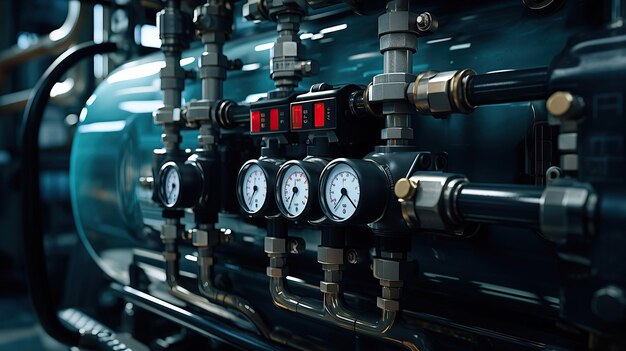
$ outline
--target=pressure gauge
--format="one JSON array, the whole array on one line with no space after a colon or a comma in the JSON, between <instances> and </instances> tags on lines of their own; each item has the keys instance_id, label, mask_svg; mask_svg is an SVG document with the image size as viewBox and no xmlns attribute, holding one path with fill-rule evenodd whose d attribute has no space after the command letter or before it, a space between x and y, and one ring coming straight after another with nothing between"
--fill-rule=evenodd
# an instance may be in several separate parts
<instances>
[{"instance_id":1,"label":"pressure gauge","mask_svg":"<svg viewBox=\"0 0 626 351\"><path fill-rule=\"evenodd\" d=\"M277 190L276 195L279 210L284 217L294 220L305 220L316 221L323 217L319 206L318 195L318 181L320 173L327 161L316 158L310 158L302 161L290 161L284 164L280 169L277 178Z\"/></svg>"},{"instance_id":2,"label":"pressure gauge","mask_svg":"<svg viewBox=\"0 0 626 351\"><path fill-rule=\"evenodd\" d=\"M165 165L161 172L161 186L160 193L161 199L163 203L166 207L173 207L177 203L180 193L181 189L180 182L180 174L178 168L175 163L172 162Z\"/></svg>"},{"instance_id":3,"label":"pressure gauge","mask_svg":"<svg viewBox=\"0 0 626 351\"><path fill-rule=\"evenodd\" d=\"M358 160L338 159L329 163L322 172L320 179L320 201L322 211L330 221L337 223L364 224L373 222L383 216L390 188L388 180L383 170L377 163L369 160Z\"/></svg>"},{"instance_id":4,"label":"pressure gauge","mask_svg":"<svg viewBox=\"0 0 626 351\"><path fill-rule=\"evenodd\" d=\"M250 160L243 165L239 172L237 183L237 195L240 206L246 213L252 216L259 216L263 215L268 216L276 215L278 212L275 205L275 200L273 195L276 176L279 166L278 160Z\"/></svg>"},{"instance_id":5,"label":"pressure gauge","mask_svg":"<svg viewBox=\"0 0 626 351\"><path fill-rule=\"evenodd\" d=\"M203 189L203 178L201 170L192 163L188 162L181 164L171 161L165 163L161 168L159 174L159 197L162 204L168 208L190 208L195 206L198 202Z\"/></svg>"},{"instance_id":6,"label":"pressure gauge","mask_svg":"<svg viewBox=\"0 0 626 351\"><path fill-rule=\"evenodd\" d=\"M337 220L344 220L354 215L360 200L361 188L359 179L354 169L346 164L339 164L332 169L328 176L327 185L322 195L325 196L329 211Z\"/></svg>"}]
</instances>

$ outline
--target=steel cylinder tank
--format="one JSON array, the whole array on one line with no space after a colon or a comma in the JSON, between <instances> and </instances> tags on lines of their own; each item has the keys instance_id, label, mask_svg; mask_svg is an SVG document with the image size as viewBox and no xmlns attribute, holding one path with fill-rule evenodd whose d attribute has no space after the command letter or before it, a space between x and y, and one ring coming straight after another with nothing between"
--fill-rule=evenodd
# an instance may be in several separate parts
<instances>
[{"instance_id":1,"label":"steel cylinder tank","mask_svg":"<svg viewBox=\"0 0 626 351\"><path fill-rule=\"evenodd\" d=\"M140 178L151 176L152 149L161 147L160 128L153 124L152 112L161 105L159 71L163 64L160 52L126 64L108 76L89 99L81 115L73 146L71 160L71 196L76 222L81 238L103 270L117 281L125 282L133 249L145 247L158 249L157 240L152 240L159 227L161 215L159 207L151 202L151 191L140 184ZM438 1L419 2L423 10L432 12L439 20L439 31L419 39L417 52L414 56L414 73L431 70L442 71L471 68L479 73L549 66L552 60L564 47L571 33L583 30L585 20L571 16L582 16L581 1L571 1L555 15L530 11L519 0L470 2L448 0L444 6ZM415 235L413 242L412 259L419 261L421 281L418 288L449 294L461 293L467 296L501 298L524 308L531 306L556 314L558 290L556 271L543 268L556 265L550 246L532 231L492 226L484 242L450 241L426 235ZM550 141L536 138L546 123L543 102L525 102L481 107L468 116L452 115L447 120L415 115L413 122L416 143L423 150L449 153L448 171L462 173L475 182L533 184L542 175L534 173L536 164L545 156ZM349 83L366 85L376 75L382 72L383 62L380 52L375 16L357 16L346 6L337 6L310 13L303 23L300 34L310 57L320 63L320 74L304 79L300 86L304 91L314 83L325 82L332 84ZM275 38L275 24L254 25L237 16L236 29L224 49L229 59L243 60L243 69L229 72L224 87L224 97L239 102L252 102L264 97L274 87L269 75L269 51ZM197 47L184 52L181 63L185 69L197 70L201 49ZM200 83L196 80L187 80L183 97L185 101L200 97ZM197 144L195 131L184 131L183 148L194 148ZM513 246L516 257L509 256ZM234 12L241 14L239 5Z\"/></svg>"}]
</instances>

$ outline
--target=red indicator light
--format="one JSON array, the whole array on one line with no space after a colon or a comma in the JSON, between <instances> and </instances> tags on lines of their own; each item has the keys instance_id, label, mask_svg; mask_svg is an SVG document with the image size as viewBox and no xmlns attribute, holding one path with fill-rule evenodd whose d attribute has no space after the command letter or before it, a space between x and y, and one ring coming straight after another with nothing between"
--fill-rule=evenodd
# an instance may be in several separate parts
<instances>
[{"instance_id":1,"label":"red indicator light","mask_svg":"<svg viewBox=\"0 0 626 351\"><path fill-rule=\"evenodd\" d=\"M279 113L278 109L271 109L270 112L270 130L273 131L278 130L279 128Z\"/></svg>"},{"instance_id":2,"label":"red indicator light","mask_svg":"<svg viewBox=\"0 0 626 351\"><path fill-rule=\"evenodd\" d=\"M324 127L325 121L325 107L323 102L319 102L314 104L314 127Z\"/></svg>"},{"instance_id":3,"label":"red indicator light","mask_svg":"<svg viewBox=\"0 0 626 351\"><path fill-rule=\"evenodd\" d=\"M292 108L292 121L291 125L292 129L301 129L302 127L302 105L293 105Z\"/></svg>"},{"instance_id":4,"label":"red indicator light","mask_svg":"<svg viewBox=\"0 0 626 351\"><path fill-rule=\"evenodd\" d=\"M260 132L261 127L260 124L260 111L251 111L251 133Z\"/></svg>"}]
</instances>

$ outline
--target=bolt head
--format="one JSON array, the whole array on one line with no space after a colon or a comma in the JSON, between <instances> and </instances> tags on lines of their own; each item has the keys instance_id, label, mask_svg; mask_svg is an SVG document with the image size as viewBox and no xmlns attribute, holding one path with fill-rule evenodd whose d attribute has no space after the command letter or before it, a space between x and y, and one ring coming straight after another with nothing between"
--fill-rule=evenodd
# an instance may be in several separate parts
<instances>
[{"instance_id":1,"label":"bolt head","mask_svg":"<svg viewBox=\"0 0 626 351\"><path fill-rule=\"evenodd\" d=\"M619 287L612 285L597 290L592 299L592 309L596 315L608 322L617 323L623 321L626 314L626 298L624 295L624 291Z\"/></svg>"},{"instance_id":2,"label":"bolt head","mask_svg":"<svg viewBox=\"0 0 626 351\"><path fill-rule=\"evenodd\" d=\"M355 264L358 263L358 255L356 251L357 250L351 249L349 250L348 250L346 254L346 258L347 262L351 264Z\"/></svg>"},{"instance_id":3,"label":"bolt head","mask_svg":"<svg viewBox=\"0 0 626 351\"><path fill-rule=\"evenodd\" d=\"M415 182L407 178L402 178L395 183L394 192L397 197L402 200L411 200L414 195L417 189L418 184Z\"/></svg>"}]
</instances>

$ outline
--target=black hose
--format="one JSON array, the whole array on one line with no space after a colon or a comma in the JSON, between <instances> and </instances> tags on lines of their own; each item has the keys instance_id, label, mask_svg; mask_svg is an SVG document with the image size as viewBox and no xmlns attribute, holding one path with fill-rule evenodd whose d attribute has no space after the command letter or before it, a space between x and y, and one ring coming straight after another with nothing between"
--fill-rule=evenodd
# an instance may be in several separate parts
<instances>
[{"instance_id":1,"label":"black hose","mask_svg":"<svg viewBox=\"0 0 626 351\"><path fill-rule=\"evenodd\" d=\"M31 301L37 316L44 330L52 337L62 343L73 346L79 346L81 339L79 332L71 330L62 324L57 315L56 306L52 297L47 271L46 255L44 250L42 216L40 197L39 153L38 139L44 110L49 100L52 88L69 69L82 59L98 54L103 54L117 51L117 46L113 43L83 43L70 48L57 58L38 81L28 100L24 114L21 133L22 191L22 223L24 252L27 281L30 289Z\"/></svg>"},{"instance_id":2,"label":"black hose","mask_svg":"<svg viewBox=\"0 0 626 351\"><path fill-rule=\"evenodd\" d=\"M504 103L547 99L549 92L549 73L547 68L533 68L535 69L516 70L490 73L475 76L469 79L467 90L467 98L470 103L475 106Z\"/></svg>"}]
</instances>

